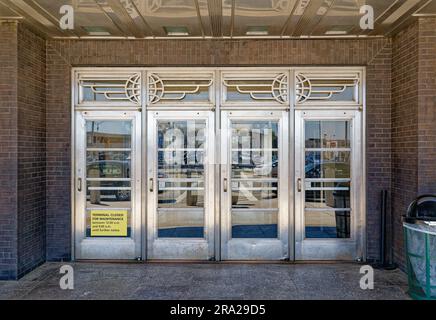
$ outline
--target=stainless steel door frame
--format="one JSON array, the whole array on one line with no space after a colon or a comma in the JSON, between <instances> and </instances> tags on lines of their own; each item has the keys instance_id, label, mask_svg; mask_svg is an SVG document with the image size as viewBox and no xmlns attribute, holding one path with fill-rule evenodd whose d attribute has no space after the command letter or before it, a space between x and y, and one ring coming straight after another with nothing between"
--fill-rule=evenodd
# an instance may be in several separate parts
<instances>
[{"instance_id":1,"label":"stainless steel door frame","mask_svg":"<svg viewBox=\"0 0 436 320\"><path fill-rule=\"evenodd\" d=\"M295 122L295 213L295 260L352 260L361 259L364 255L364 243L365 223L363 179L364 179L364 153L362 139L362 112L357 110L308 110L304 111L296 111ZM309 239L305 237L305 193L306 183L305 178L306 174L305 163L305 120L322 121L351 121L351 159L350 205L351 209L350 226L350 238L316 239Z\"/></svg>"},{"instance_id":2,"label":"stainless steel door frame","mask_svg":"<svg viewBox=\"0 0 436 320\"><path fill-rule=\"evenodd\" d=\"M75 148L74 153L75 157L74 180L74 192L75 210L74 215L75 227L74 231L75 253L75 259L135 259L141 256L141 181L141 119L140 112L134 111L75 111L75 140ZM86 153L87 147L86 130L85 126L87 121L100 121L98 120L128 121L132 122L131 141L131 237L90 237L86 235L86 204L87 184Z\"/></svg>"},{"instance_id":3,"label":"stainless steel door frame","mask_svg":"<svg viewBox=\"0 0 436 320\"><path fill-rule=\"evenodd\" d=\"M285 260L289 259L289 217L288 203L289 197L289 183L288 179L289 171L289 163L288 159L289 155L289 119L289 113L286 111L242 111L221 111L222 118L221 123L222 128L221 133L221 249L221 260ZM278 194L278 239L258 238L232 238L232 223L231 218L232 208L232 188L231 169L232 163L231 152L231 123L233 120L250 121L278 121L278 149L279 153Z\"/></svg>"},{"instance_id":4,"label":"stainless steel door frame","mask_svg":"<svg viewBox=\"0 0 436 320\"><path fill-rule=\"evenodd\" d=\"M214 189L215 146L214 139L215 135L214 118L214 112L210 111L163 111L148 111L148 135L147 156L148 160L147 167L147 223L147 259L204 260L209 260L214 259L214 243L215 213ZM158 180L157 171L157 167L158 155L157 150L158 136L158 120L178 121L176 120L202 120L206 121L204 162L205 174L204 225L205 229L203 238L158 238L157 206L158 200L157 194L158 190L157 185Z\"/></svg>"}]
</instances>

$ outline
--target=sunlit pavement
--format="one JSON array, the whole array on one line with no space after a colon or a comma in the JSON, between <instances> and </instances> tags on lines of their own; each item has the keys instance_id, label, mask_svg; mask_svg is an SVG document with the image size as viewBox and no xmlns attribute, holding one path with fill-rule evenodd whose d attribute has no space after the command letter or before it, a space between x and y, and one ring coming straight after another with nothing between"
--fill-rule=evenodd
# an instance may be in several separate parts
<instances>
[{"instance_id":1,"label":"sunlit pavement","mask_svg":"<svg viewBox=\"0 0 436 320\"><path fill-rule=\"evenodd\" d=\"M401 270L389 271L375 270L374 290L361 290L359 282L363 275L359 273L361 265L344 263L338 264L283 264L177 263L69 263L74 269L74 290L61 290L59 283L61 278L60 267L66 263L47 263L17 281L0 281L0 299L275 299L407 299L407 277Z\"/></svg>"}]
</instances>

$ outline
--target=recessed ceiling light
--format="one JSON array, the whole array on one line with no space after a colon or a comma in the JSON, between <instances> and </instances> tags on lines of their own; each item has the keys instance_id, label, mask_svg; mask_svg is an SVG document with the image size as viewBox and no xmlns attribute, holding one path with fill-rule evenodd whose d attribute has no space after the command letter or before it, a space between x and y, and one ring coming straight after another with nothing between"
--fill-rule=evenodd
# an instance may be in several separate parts
<instances>
[{"instance_id":1,"label":"recessed ceiling light","mask_svg":"<svg viewBox=\"0 0 436 320\"><path fill-rule=\"evenodd\" d=\"M348 32L344 30L330 30L324 33L327 35L344 35L348 34Z\"/></svg>"},{"instance_id":2,"label":"recessed ceiling light","mask_svg":"<svg viewBox=\"0 0 436 320\"><path fill-rule=\"evenodd\" d=\"M266 36L269 34L267 26L248 26L246 33L246 35L251 36Z\"/></svg>"},{"instance_id":3,"label":"recessed ceiling light","mask_svg":"<svg viewBox=\"0 0 436 320\"><path fill-rule=\"evenodd\" d=\"M331 28L324 33L327 35L347 35L353 28L353 26L350 26L344 25L342 26L335 26Z\"/></svg>"},{"instance_id":4,"label":"recessed ceiling light","mask_svg":"<svg viewBox=\"0 0 436 320\"><path fill-rule=\"evenodd\" d=\"M108 32L106 28L99 26L83 26L85 27L81 27L91 36L108 36L112 35Z\"/></svg>"},{"instance_id":5,"label":"recessed ceiling light","mask_svg":"<svg viewBox=\"0 0 436 320\"><path fill-rule=\"evenodd\" d=\"M169 36L189 36L189 33L187 28L183 26L165 26L164 29L168 37Z\"/></svg>"}]
</instances>

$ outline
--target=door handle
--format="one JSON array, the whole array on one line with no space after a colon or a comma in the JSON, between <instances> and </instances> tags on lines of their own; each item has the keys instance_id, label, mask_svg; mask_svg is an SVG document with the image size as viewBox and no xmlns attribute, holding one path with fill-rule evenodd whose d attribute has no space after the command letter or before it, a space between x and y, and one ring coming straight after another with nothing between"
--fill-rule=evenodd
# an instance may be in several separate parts
<instances>
[{"instance_id":1,"label":"door handle","mask_svg":"<svg viewBox=\"0 0 436 320\"><path fill-rule=\"evenodd\" d=\"M149 190L150 192L154 192L154 180L155 179L151 178L149 180Z\"/></svg>"},{"instance_id":2,"label":"door handle","mask_svg":"<svg viewBox=\"0 0 436 320\"><path fill-rule=\"evenodd\" d=\"M81 192L82 190L82 178L78 178L77 183L77 188L78 192Z\"/></svg>"},{"instance_id":3,"label":"door handle","mask_svg":"<svg viewBox=\"0 0 436 320\"><path fill-rule=\"evenodd\" d=\"M228 191L228 182L227 178L224 178L223 181L223 191L226 192Z\"/></svg>"},{"instance_id":4,"label":"door handle","mask_svg":"<svg viewBox=\"0 0 436 320\"><path fill-rule=\"evenodd\" d=\"M302 192L302 180L303 179L299 178L297 180L297 190L298 192Z\"/></svg>"}]
</instances>

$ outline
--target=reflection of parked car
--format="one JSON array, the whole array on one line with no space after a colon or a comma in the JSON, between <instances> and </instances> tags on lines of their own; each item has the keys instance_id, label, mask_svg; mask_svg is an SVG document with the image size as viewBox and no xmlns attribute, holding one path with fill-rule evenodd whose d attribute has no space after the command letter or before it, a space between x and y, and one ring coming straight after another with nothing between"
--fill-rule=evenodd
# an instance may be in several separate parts
<instances>
[{"instance_id":1,"label":"reflection of parked car","mask_svg":"<svg viewBox=\"0 0 436 320\"><path fill-rule=\"evenodd\" d=\"M98 160L100 161L87 162L87 178L104 178L108 179L113 178L115 179L120 178L130 178L130 160ZM100 190L99 193L106 196L112 195L111 196L115 195L117 201L130 201L130 190ZM119 188L128 186L125 181L94 181L90 184L95 187L104 187Z\"/></svg>"}]
</instances>

